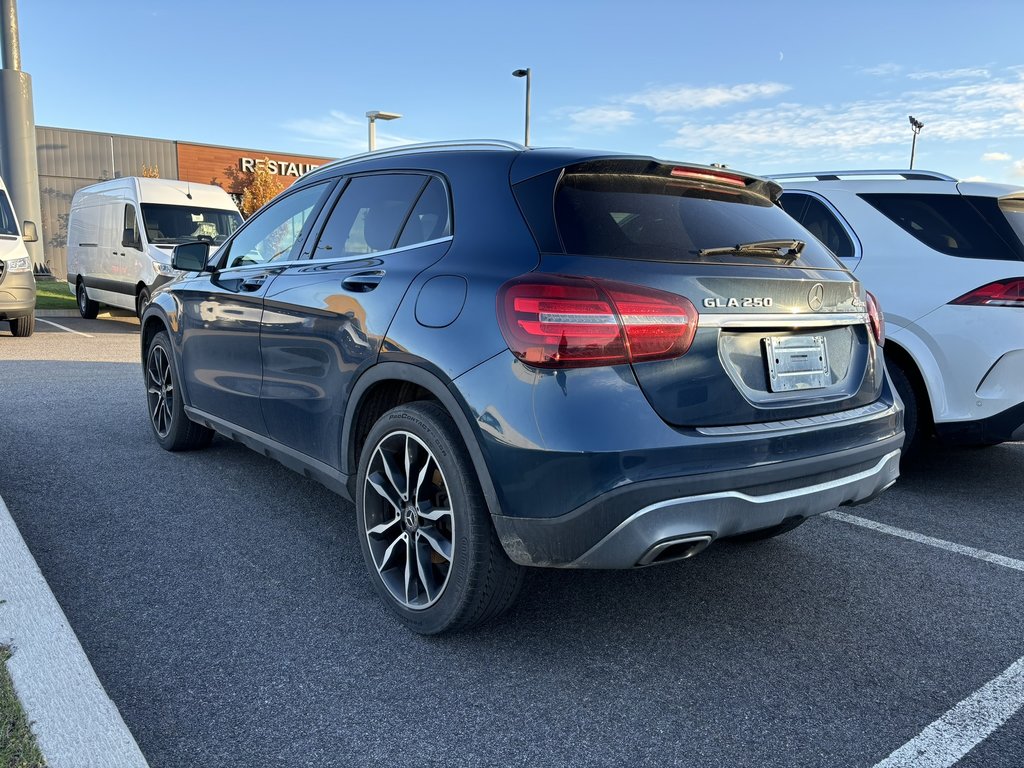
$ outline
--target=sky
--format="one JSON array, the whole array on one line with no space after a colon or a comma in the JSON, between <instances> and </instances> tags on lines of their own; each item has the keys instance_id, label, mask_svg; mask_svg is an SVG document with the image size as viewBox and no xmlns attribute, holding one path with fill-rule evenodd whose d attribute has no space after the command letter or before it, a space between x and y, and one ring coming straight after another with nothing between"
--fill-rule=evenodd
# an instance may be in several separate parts
<instances>
[{"instance_id":1,"label":"sky","mask_svg":"<svg viewBox=\"0 0 1024 768\"><path fill-rule=\"evenodd\" d=\"M470 138L523 139L525 82L510 75L515 68L532 68L531 145L600 148L700 163L715 162L759 174L863 168L907 168L911 145L910 114L925 124L917 143L915 168L1024 186L1024 0L841 2L826 0L579 1L527 0L511 3L382 0L378 2L123 0L21 0L19 7L23 69L32 76L36 124L336 158L367 150L366 110L401 112L402 119L377 123L378 146Z\"/></svg>"}]
</instances>

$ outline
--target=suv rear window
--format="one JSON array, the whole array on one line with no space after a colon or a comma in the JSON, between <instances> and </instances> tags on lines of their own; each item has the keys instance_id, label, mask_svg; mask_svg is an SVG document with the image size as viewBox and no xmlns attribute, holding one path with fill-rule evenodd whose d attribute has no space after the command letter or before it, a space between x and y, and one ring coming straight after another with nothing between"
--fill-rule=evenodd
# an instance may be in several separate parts
<instances>
[{"instance_id":1,"label":"suv rear window","mask_svg":"<svg viewBox=\"0 0 1024 768\"><path fill-rule=\"evenodd\" d=\"M554 199L558 231L567 254L659 261L758 264L769 266L788 265L839 270L843 266L786 213L763 195L748 189L706 183L652 173L602 171L590 172L585 165L567 169ZM698 256L699 251L758 241L787 239L804 241L806 245L796 262L750 255Z\"/></svg>"},{"instance_id":2,"label":"suv rear window","mask_svg":"<svg viewBox=\"0 0 1024 768\"><path fill-rule=\"evenodd\" d=\"M1002 210L998 198L944 194L915 194L866 193L859 195L888 218L925 245L942 253L957 257L1002 260L1024 260L1024 246Z\"/></svg>"}]
</instances>

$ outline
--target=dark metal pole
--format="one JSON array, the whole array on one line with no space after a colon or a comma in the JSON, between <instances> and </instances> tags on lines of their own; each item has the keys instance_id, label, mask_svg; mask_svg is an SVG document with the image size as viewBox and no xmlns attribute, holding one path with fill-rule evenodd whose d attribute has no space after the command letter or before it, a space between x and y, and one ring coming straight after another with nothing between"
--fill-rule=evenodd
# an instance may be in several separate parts
<instances>
[{"instance_id":1,"label":"dark metal pole","mask_svg":"<svg viewBox=\"0 0 1024 768\"><path fill-rule=\"evenodd\" d=\"M530 138L530 118L531 96L531 83L532 75L531 68L527 68L526 73L526 93L525 116L525 125L524 146L529 146Z\"/></svg>"},{"instance_id":2,"label":"dark metal pole","mask_svg":"<svg viewBox=\"0 0 1024 768\"><path fill-rule=\"evenodd\" d=\"M914 131L912 139L912 149L910 159L909 169L912 170L914 166L914 162L916 145L917 132Z\"/></svg>"},{"instance_id":3,"label":"dark metal pole","mask_svg":"<svg viewBox=\"0 0 1024 768\"><path fill-rule=\"evenodd\" d=\"M33 221L42 230L36 141L32 94L31 77L21 70L21 61L16 0L0 0L0 41L3 45L2 58L3 67L0 71L0 170L10 193L14 207L22 221ZM25 244L38 271L47 271L41 242Z\"/></svg>"}]
</instances>

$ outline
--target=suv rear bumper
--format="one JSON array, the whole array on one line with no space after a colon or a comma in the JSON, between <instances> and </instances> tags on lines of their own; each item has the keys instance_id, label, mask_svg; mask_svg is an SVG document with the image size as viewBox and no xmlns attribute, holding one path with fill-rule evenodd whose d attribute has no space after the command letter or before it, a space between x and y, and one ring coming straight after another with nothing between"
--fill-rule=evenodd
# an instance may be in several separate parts
<instances>
[{"instance_id":1,"label":"suv rear bumper","mask_svg":"<svg viewBox=\"0 0 1024 768\"><path fill-rule=\"evenodd\" d=\"M948 422L936 422L935 426L936 434L943 442L954 445L990 445L1003 442L1024 440L1024 402L987 418L977 420Z\"/></svg>"},{"instance_id":2,"label":"suv rear bumper","mask_svg":"<svg viewBox=\"0 0 1024 768\"><path fill-rule=\"evenodd\" d=\"M868 502L897 480L903 433L894 437L839 452L777 464L634 484L606 493L567 515L547 519L493 516L496 529L509 558L523 565L577 568L628 568L658 562L678 543L691 555L715 539L756 531L823 513L836 507Z\"/></svg>"}]
</instances>

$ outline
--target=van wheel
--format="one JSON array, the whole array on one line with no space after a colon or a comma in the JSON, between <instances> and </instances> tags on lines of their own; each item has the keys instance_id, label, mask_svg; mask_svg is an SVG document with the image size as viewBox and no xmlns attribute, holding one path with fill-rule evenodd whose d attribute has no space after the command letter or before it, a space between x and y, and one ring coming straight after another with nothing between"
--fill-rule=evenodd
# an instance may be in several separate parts
<instances>
[{"instance_id":1,"label":"van wheel","mask_svg":"<svg viewBox=\"0 0 1024 768\"><path fill-rule=\"evenodd\" d=\"M11 318L9 322L11 333L16 337L28 337L32 335L34 331L35 321L35 316L31 315L18 318Z\"/></svg>"},{"instance_id":2,"label":"van wheel","mask_svg":"<svg viewBox=\"0 0 1024 768\"><path fill-rule=\"evenodd\" d=\"M76 288L76 296L78 308L83 319L96 319L100 305L96 301L89 299L83 282L80 279Z\"/></svg>"},{"instance_id":3,"label":"van wheel","mask_svg":"<svg viewBox=\"0 0 1024 768\"><path fill-rule=\"evenodd\" d=\"M161 331L155 335L146 353L145 374L149 419L154 435L161 447L168 451L185 451L206 447L212 439L214 431L190 420L185 413L181 393L180 381L174 365L170 341L166 332Z\"/></svg>"},{"instance_id":4,"label":"van wheel","mask_svg":"<svg viewBox=\"0 0 1024 768\"><path fill-rule=\"evenodd\" d=\"M362 552L375 589L408 628L424 635L467 629L502 613L514 602L522 583L523 569L509 560L497 538L475 471L459 432L448 413L435 402L418 402L392 409L383 415L371 429L360 457L356 489L357 528Z\"/></svg>"},{"instance_id":5,"label":"van wheel","mask_svg":"<svg viewBox=\"0 0 1024 768\"><path fill-rule=\"evenodd\" d=\"M147 288L141 288L138 293L136 299L136 312L137 316L141 321L144 310L151 300L150 293Z\"/></svg>"}]
</instances>

